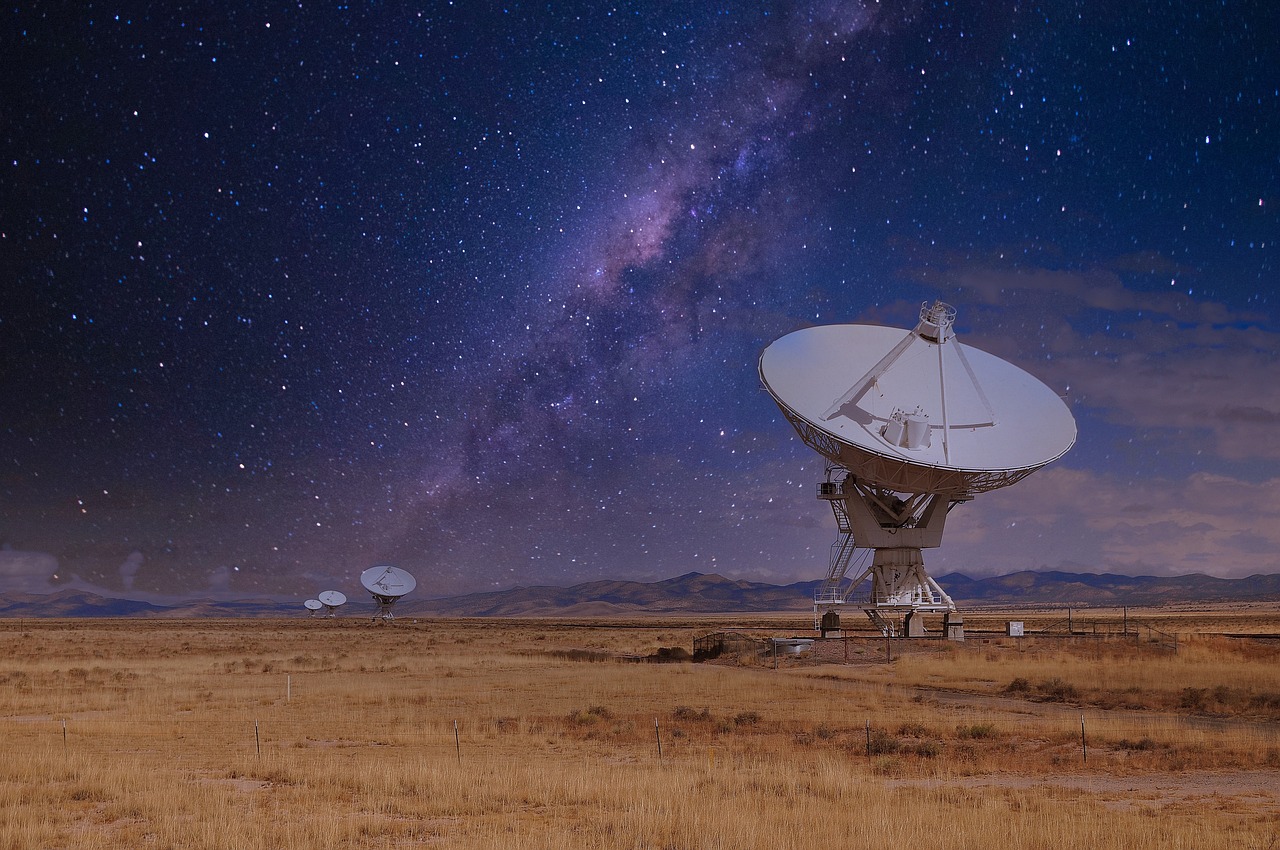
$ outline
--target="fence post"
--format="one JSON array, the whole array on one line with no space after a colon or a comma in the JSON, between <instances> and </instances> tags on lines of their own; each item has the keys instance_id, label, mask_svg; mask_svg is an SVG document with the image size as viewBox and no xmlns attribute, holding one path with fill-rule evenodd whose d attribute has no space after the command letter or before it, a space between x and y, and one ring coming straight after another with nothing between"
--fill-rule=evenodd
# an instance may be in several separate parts
<instances>
[{"instance_id":1,"label":"fence post","mask_svg":"<svg viewBox=\"0 0 1280 850\"><path fill-rule=\"evenodd\" d=\"M1084 716L1082 713L1080 717L1081 731L1082 759L1082 763L1087 764L1087 746L1085 728L1085 721Z\"/></svg>"}]
</instances>

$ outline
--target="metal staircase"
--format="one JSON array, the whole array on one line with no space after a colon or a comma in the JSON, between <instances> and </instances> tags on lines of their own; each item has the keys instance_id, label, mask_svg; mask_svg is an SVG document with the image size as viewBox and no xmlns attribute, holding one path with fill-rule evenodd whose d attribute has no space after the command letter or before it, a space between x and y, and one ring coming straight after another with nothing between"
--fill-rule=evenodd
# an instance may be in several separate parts
<instances>
[{"instance_id":1,"label":"metal staircase","mask_svg":"<svg viewBox=\"0 0 1280 850\"><path fill-rule=\"evenodd\" d=\"M881 633L889 637L895 637L895 628L894 624L884 618L879 611L873 608L866 608L865 611L868 617Z\"/></svg>"},{"instance_id":2,"label":"metal staircase","mask_svg":"<svg viewBox=\"0 0 1280 850\"><path fill-rule=\"evenodd\" d=\"M844 504L840 482L826 481L819 483L818 497L829 502L836 520L838 533L837 540L832 544L828 574L815 592L814 597L815 604L842 604L845 600L840 588L843 583L855 550L855 544L848 514Z\"/></svg>"}]
</instances>

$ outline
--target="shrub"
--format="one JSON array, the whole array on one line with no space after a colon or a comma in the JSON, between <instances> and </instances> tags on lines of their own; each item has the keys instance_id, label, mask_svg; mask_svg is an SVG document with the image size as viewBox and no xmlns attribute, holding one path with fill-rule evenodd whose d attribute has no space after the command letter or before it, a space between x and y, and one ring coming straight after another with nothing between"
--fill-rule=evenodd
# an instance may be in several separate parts
<instances>
[{"instance_id":1,"label":"shrub","mask_svg":"<svg viewBox=\"0 0 1280 850\"><path fill-rule=\"evenodd\" d=\"M1207 707L1206 700L1207 692L1205 688L1183 688L1179 703L1179 708L1195 711L1205 711Z\"/></svg>"},{"instance_id":2,"label":"shrub","mask_svg":"<svg viewBox=\"0 0 1280 850\"><path fill-rule=\"evenodd\" d=\"M1127 739L1122 739L1116 743L1116 747L1122 750L1135 751L1148 751L1156 749L1159 746L1150 738L1145 736L1136 741L1130 741Z\"/></svg>"},{"instance_id":3,"label":"shrub","mask_svg":"<svg viewBox=\"0 0 1280 850\"><path fill-rule=\"evenodd\" d=\"M613 714L611 710L604 706L598 705L593 706L570 713L569 720L578 725L592 725L602 720L607 720L612 718Z\"/></svg>"},{"instance_id":4,"label":"shrub","mask_svg":"<svg viewBox=\"0 0 1280 850\"><path fill-rule=\"evenodd\" d=\"M693 657L691 653L682 647L660 647L655 654L649 657L651 661L666 662L671 662L690 661Z\"/></svg>"},{"instance_id":5,"label":"shrub","mask_svg":"<svg viewBox=\"0 0 1280 850\"><path fill-rule=\"evenodd\" d=\"M922 740L914 743L908 750L920 758L934 758L941 754L942 747L939 741L928 740Z\"/></svg>"},{"instance_id":6,"label":"shrub","mask_svg":"<svg viewBox=\"0 0 1280 850\"><path fill-rule=\"evenodd\" d=\"M680 720L707 720L711 719L711 712L706 707L700 710L687 706L682 705L675 708L672 712L673 718Z\"/></svg>"},{"instance_id":7,"label":"shrub","mask_svg":"<svg viewBox=\"0 0 1280 850\"><path fill-rule=\"evenodd\" d=\"M993 724L988 723L982 724L961 725L957 727L957 736L963 740L981 740L994 739L997 735L997 730Z\"/></svg>"},{"instance_id":8,"label":"shrub","mask_svg":"<svg viewBox=\"0 0 1280 850\"><path fill-rule=\"evenodd\" d=\"M888 756L877 759L872 768L874 773L881 776L891 776L900 773L901 761L893 756Z\"/></svg>"},{"instance_id":9,"label":"shrub","mask_svg":"<svg viewBox=\"0 0 1280 850\"><path fill-rule=\"evenodd\" d=\"M873 730L866 744L866 748L869 755L891 755L900 752L902 748L901 742L895 737L882 730Z\"/></svg>"},{"instance_id":10,"label":"shrub","mask_svg":"<svg viewBox=\"0 0 1280 850\"><path fill-rule=\"evenodd\" d=\"M741 711L733 717L734 724L738 726L754 726L760 721L761 717L756 711Z\"/></svg>"},{"instance_id":11,"label":"shrub","mask_svg":"<svg viewBox=\"0 0 1280 850\"><path fill-rule=\"evenodd\" d=\"M1055 677L1042 682L1038 685L1038 693L1041 698L1047 701L1058 701L1062 702L1076 700L1080 696L1078 691L1073 685Z\"/></svg>"}]
</instances>

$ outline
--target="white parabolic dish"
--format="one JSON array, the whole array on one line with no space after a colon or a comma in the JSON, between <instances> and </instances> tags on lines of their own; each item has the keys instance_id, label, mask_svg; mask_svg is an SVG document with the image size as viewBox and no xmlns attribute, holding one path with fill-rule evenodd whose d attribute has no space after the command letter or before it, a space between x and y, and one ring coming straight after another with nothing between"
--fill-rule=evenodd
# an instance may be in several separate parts
<instances>
[{"instance_id":1,"label":"white parabolic dish","mask_svg":"<svg viewBox=\"0 0 1280 850\"><path fill-rule=\"evenodd\" d=\"M388 598L398 598L411 592L416 586L416 580L409 573L402 569L394 566L382 565L372 567L364 571L361 576L361 582L365 589L376 596Z\"/></svg>"},{"instance_id":2,"label":"white parabolic dish","mask_svg":"<svg viewBox=\"0 0 1280 850\"><path fill-rule=\"evenodd\" d=\"M1053 390L1025 371L987 352L959 343L950 332L949 313L941 332L926 318L927 308L918 327L912 331L876 326L847 324L819 326L789 333L763 350L758 368L764 385L808 444L867 483L901 491L970 494L1006 486L1062 456L1076 441L1076 426L1068 407ZM921 438L907 441L904 428Z\"/></svg>"},{"instance_id":3,"label":"white parabolic dish","mask_svg":"<svg viewBox=\"0 0 1280 850\"><path fill-rule=\"evenodd\" d=\"M335 607L343 605L347 602L346 596L342 592L330 590L320 593L318 597L319 601L324 605L328 607Z\"/></svg>"},{"instance_id":4,"label":"white parabolic dish","mask_svg":"<svg viewBox=\"0 0 1280 850\"><path fill-rule=\"evenodd\" d=\"M309 599L304 602L304 606L309 610L314 611L320 610L324 606L323 603L316 599Z\"/></svg>"}]
</instances>

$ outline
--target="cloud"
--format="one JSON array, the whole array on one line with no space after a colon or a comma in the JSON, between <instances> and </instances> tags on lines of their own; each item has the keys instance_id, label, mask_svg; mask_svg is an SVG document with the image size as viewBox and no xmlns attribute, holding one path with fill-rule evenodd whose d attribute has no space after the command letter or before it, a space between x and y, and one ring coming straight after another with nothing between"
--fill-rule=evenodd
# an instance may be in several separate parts
<instances>
[{"instance_id":1,"label":"cloud","mask_svg":"<svg viewBox=\"0 0 1280 850\"><path fill-rule=\"evenodd\" d=\"M1215 324L1262 320L1259 313L1235 313L1223 304L1195 298L1181 290L1143 291L1125 287L1121 273L1132 264L1131 258L1119 258L1109 265L1080 270L1033 268L1013 269L983 265L954 269L943 274L943 279L963 292L968 302L1004 308L1012 304L1042 311L1042 318L1050 320L1059 315L1073 316L1090 310L1116 314L1142 314L1168 317L1180 322Z\"/></svg>"},{"instance_id":2,"label":"cloud","mask_svg":"<svg viewBox=\"0 0 1280 850\"><path fill-rule=\"evenodd\" d=\"M13 550L9 548L5 548L0 551L0 583L6 592L35 593L48 593L54 589L53 581L57 576L59 562L56 557L48 553Z\"/></svg>"},{"instance_id":3,"label":"cloud","mask_svg":"<svg viewBox=\"0 0 1280 850\"><path fill-rule=\"evenodd\" d=\"M1254 483L1212 473L1194 474L1185 481L1155 478L1138 481L1061 466L1040 471L1013 487L981 496L952 512L939 558L925 557L934 573L953 570L985 575L1003 574L1023 569L1088 569L1103 572L1170 575L1198 573L1227 577L1280 572L1280 478Z\"/></svg>"},{"instance_id":4,"label":"cloud","mask_svg":"<svg viewBox=\"0 0 1280 850\"><path fill-rule=\"evenodd\" d=\"M1084 347L1057 357L1056 373L1067 380L1086 406L1100 410L1108 421L1150 432L1167 432L1189 451L1205 451L1227 460L1280 459L1280 440L1276 439L1280 413L1280 394L1258 376L1277 374L1280 335L1251 328L1200 328L1187 333L1153 322L1128 323L1120 339L1095 340L1099 347L1090 349L1088 337L1080 340Z\"/></svg>"},{"instance_id":5,"label":"cloud","mask_svg":"<svg viewBox=\"0 0 1280 850\"><path fill-rule=\"evenodd\" d=\"M232 569L226 565L220 565L212 571L207 580L207 589L214 594L219 595L224 595L230 593L231 587Z\"/></svg>"},{"instance_id":6,"label":"cloud","mask_svg":"<svg viewBox=\"0 0 1280 850\"><path fill-rule=\"evenodd\" d=\"M953 513L939 561L945 568L994 575L1029 568L1089 569L1121 573L1241 575L1280 571L1280 442L1280 393L1259 377L1276 374L1280 365L1280 335L1267 328L1261 315L1180 291L1127 289L1123 277L1136 271L1177 279L1181 271L1157 256L1134 255L1088 270L1011 269L975 263L917 275L932 284L940 277L956 284L960 292L943 294L968 307L965 323L976 330L964 340L1017 363L1066 394L1081 427L1074 453L1010 489L985 495ZM1100 459L1109 466L1093 471L1073 467L1073 461L1096 465Z\"/></svg>"},{"instance_id":7,"label":"cloud","mask_svg":"<svg viewBox=\"0 0 1280 850\"><path fill-rule=\"evenodd\" d=\"M1280 460L1280 440L1276 439L1280 415L1280 393L1257 376L1280 374L1280 333L1264 328L1262 315L1179 292L1145 292L1126 287L1117 270L1103 267L1080 271L1001 268L979 265L917 273L918 279L936 285L941 278L956 286L958 293L943 293L965 307L964 323L976 329L964 341L1016 362L1069 396L1071 405L1127 430L1139 440L1183 452L1201 452L1227 461ZM1114 264L1122 269L1136 261L1123 257Z\"/></svg>"},{"instance_id":8,"label":"cloud","mask_svg":"<svg viewBox=\"0 0 1280 850\"><path fill-rule=\"evenodd\" d=\"M144 560L142 553L134 550L121 565L119 570L123 586L126 591L132 590L135 577L142 565Z\"/></svg>"}]
</instances>

